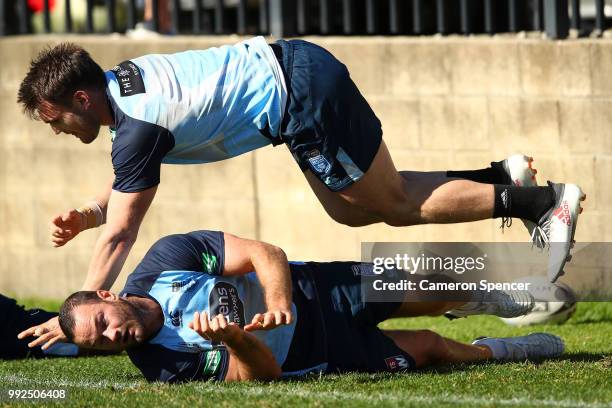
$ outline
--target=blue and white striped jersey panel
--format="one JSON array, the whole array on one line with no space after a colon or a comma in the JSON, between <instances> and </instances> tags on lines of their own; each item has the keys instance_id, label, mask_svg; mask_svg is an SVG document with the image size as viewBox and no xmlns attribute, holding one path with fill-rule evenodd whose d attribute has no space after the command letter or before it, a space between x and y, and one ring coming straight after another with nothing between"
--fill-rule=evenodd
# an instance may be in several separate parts
<instances>
[{"instance_id":1,"label":"blue and white striped jersey panel","mask_svg":"<svg viewBox=\"0 0 612 408\"><path fill-rule=\"evenodd\" d=\"M232 277L212 276L205 273L188 271L166 271L160 273L148 293L152 297L160 304L165 317L164 325L155 337L148 342L152 344L158 344L172 350L186 352L197 352L211 350L213 346L210 341L203 338L187 326L193 319L194 312L206 311L211 315L223 314L231 322L241 325L250 323L254 315L266 311L262 288L254 272L246 275ZM283 325L273 330L251 332L270 348L280 366L286 359L290 347L297 319L297 310L293 303L292 310L295 318L290 325Z\"/></svg>"},{"instance_id":2,"label":"blue and white striped jersey panel","mask_svg":"<svg viewBox=\"0 0 612 408\"><path fill-rule=\"evenodd\" d=\"M163 159L164 163L184 164L213 162L236 156L272 143L259 131L267 128L272 136L277 137L287 96L286 87L280 66L273 52L263 37L257 37L232 46L188 51L172 54L153 54L140 57L131 60L141 71L145 92L122 97L117 78L110 70L106 74L111 97L123 113L130 117L168 129L174 138L174 147Z\"/></svg>"}]
</instances>

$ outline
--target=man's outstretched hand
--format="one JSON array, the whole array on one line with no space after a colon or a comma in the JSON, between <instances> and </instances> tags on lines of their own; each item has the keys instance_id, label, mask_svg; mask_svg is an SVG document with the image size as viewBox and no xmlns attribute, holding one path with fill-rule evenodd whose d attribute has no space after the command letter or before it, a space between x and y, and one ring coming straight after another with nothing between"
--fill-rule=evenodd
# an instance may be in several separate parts
<instances>
[{"instance_id":1,"label":"man's outstretched hand","mask_svg":"<svg viewBox=\"0 0 612 408\"><path fill-rule=\"evenodd\" d=\"M31 327L18 334L18 339L22 339L33 336L38 338L31 342L27 345L31 348L41 345L44 351L54 344L60 342L66 342L67 340L59 325L58 317L55 317L42 324Z\"/></svg>"},{"instance_id":2,"label":"man's outstretched hand","mask_svg":"<svg viewBox=\"0 0 612 408\"><path fill-rule=\"evenodd\" d=\"M208 313L205 311L201 313L195 311L193 320L187 326L204 338L216 342L231 342L242 336L242 329L237 324L228 322L226 318L221 314L214 316L209 319Z\"/></svg>"},{"instance_id":3,"label":"man's outstretched hand","mask_svg":"<svg viewBox=\"0 0 612 408\"><path fill-rule=\"evenodd\" d=\"M264 330L271 330L282 325L286 324L290 324L292 321L292 315L291 310L276 310L263 313L259 313L254 316L250 324L245 325L244 330L248 332L249 331Z\"/></svg>"},{"instance_id":4,"label":"man's outstretched hand","mask_svg":"<svg viewBox=\"0 0 612 408\"><path fill-rule=\"evenodd\" d=\"M53 246L58 247L62 246L75 237L82 229L82 214L75 209L72 209L62 214L56 215L51 222L51 239Z\"/></svg>"}]
</instances>

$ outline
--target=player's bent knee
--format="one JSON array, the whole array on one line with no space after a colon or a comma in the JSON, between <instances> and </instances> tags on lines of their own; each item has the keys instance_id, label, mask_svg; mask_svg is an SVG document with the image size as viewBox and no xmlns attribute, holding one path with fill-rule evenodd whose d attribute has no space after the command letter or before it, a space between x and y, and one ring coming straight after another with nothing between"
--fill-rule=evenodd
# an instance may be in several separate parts
<instances>
[{"instance_id":1,"label":"player's bent knee","mask_svg":"<svg viewBox=\"0 0 612 408\"><path fill-rule=\"evenodd\" d=\"M351 227L359 227L368 225L380 221L374 215L369 212L356 207L354 208L328 208L324 206L326 213L336 222Z\"/></svg>"},{"instance_id":2,"label":"player's bent knee","mask_svg":"<svg viewBox=\"0 0 612 408\"><path fill-rule=\"evenodd\" d=\"M377 202L376 207L368 208L368 211L374 214L386 224L392 226L397 227L415 225L423 223L420 206L413 202L408 198L406 193L403 193L401 200L398 195L393 195L393 198L382 202Z\"/></svg>"},{"instance_id":3,"label":"player's bent knee","mask_svg":"<svg viewBox=\"0 0 612 408\"><path fill-rule=\"evenodd\" d=\"M400 218L392 216L381 217L384 221L384 223L390 226L396 227L409 226L421 224L416 216L406 215Z\"/></svg>"},{"instance_id":4,"label":"player's bent knee","mask_svg":"<svg viewBox=\"0 0 612 408\"><path fill-rule=\"evenodd\" d=\"M383 213L381 213L380 217L383 221L387 225L395 227L408 226L422 224L423 220L421 214L420 208L413 208L409 205L405 205L402 207L398 207L392 208Z\"/></svg>"},{"instance_id":5,"label":"player's bent knee","mask_svg":"<svg viewBox=\"0 0 612 408\"><path fill-rule=\"evenodd\" d=\"M352 217L352 216L340 213L336 213L328 212L328 214L332 219L338 223L351 227L361 227L372 223L368 220L357 217Z\"/></svg>"},{"instance_id":6,"label":"player's bent knee","mask_svg":"<svg viewBox=\"0 0 612 408\"><path fill-rule=\"evenodd\" d=\"M359 219L347 217L338 217L339 219L332 217L337 222L346 226L353 227L360 227L364 226L369 225L372 223L370 221Z\"/></svg>"}]
</instances>

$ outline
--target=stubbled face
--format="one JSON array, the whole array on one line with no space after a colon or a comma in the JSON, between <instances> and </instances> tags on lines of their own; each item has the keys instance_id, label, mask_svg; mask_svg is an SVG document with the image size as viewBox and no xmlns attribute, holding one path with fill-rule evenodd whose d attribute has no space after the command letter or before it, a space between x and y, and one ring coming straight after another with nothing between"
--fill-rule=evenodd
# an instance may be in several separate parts
<instances>
[{"instance_id":1,"label":"stubbled face","mask_svg":"<svg viewBox=\"0 0 612 408\"><path fill-rule=\"evenodd\" d=\"M92 111L91 109L86 109L78 102L73 103L70 107L46 101L42 101L38 109L38 115L44 122L50 125L55 134L65 133L66 134L71 134L82 141L83 143L88 144L94 141L98 135L101 125L100 121Z\"/></svg>"},{"instance_id":2,"label":"stubbled face","mask_svg":"<svg viewBox=\"0 0 612 408\"><path fill-rule=\"evenodd\" d=\"M77 306L72 312L75 320L74 336L73 343L86 348L99 350L120 351L143 342L146 337L144 322L135 307L124 299L119 298L115 300L109 300Z\"/></svg>"}]
</instances>

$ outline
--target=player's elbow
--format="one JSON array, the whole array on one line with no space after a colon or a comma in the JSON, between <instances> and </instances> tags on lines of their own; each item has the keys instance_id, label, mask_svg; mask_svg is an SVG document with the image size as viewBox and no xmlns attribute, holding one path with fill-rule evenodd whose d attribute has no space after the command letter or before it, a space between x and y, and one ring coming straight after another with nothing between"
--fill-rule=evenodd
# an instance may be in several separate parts
<instances>
[{"instance_id":1,"label":"player's elbow","mask_svg":"<svg viewBox=\"0 0 612 408\"><path fill-rule=\"evenodd\" d=\"M136 242L138 234L138 228L132 228L128 226L124 227L110 227L105 230L105 237L106 241L110 243L115 247L123 247L130 248Z\"/></svg>"},{"instance_id":2,"label":"player's elbow","mask_svg":"<svg viewBox=\"0 0 612 408\"><path fill-rule=\"evenodd\" d=\"M264 369L256 375L249 378L246 380L253 380L264 381L268 382L276 380L280 378L282 373L281 368L276 364L270 364L266 367L260 367Z\"/></svg>"},{"instance_id":3,"label":"player's elbow","mask_svg":"<svg viewBox=\"0 0 612 408\"><path fill-rule=\"evenodd\" d=\"M230 382L240 382L257 381L270 382L278 379L282 376L282 371L278 365L274 364L275 367L260 367L256 370L248 369L239 369L234 373L230 373L225 377L225 381Z\"/></svg>"},{"instance_id":4,"label":"player's elbow","mask_svg":"<svg viewBox=\"0 0 612 408\"><path fill-rule=\"evenodd\" d=\"M274 245L270 244L266 244L266 251L272 258L287 262L287 256L283 249Z\"/></svg>"}]
</instances>

